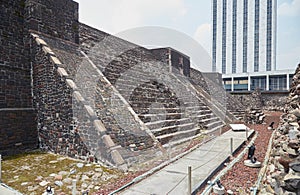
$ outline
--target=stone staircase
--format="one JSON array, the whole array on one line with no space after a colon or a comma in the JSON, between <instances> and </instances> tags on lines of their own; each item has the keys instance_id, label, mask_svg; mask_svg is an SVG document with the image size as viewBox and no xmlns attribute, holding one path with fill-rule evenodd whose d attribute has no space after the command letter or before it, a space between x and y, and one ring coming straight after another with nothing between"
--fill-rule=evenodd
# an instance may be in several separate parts
<instances>
[{"instance_id":1,"label":"stone staircase","mask_svg":"<svg viewBox=\"0 0 300 195\"><path fill-rule=\"evenodd\" d=\"M167 146L184 142L200 135L203 130L213 131L225 125L210 109L206 104L187 88L173 73L169 73L167 65L157 61L150 51L146 49L113 37L105 38L102 37L102 41L98 45L96 40L92 41L91 35L85 43L85 48L92 48L92 45L97 45L96 48L84 50L93 62L130 105L134 111L163 146ZM115 52L111 47L123 48L124 52ZM184 82L188 83L188 79Z\"/></svg>"},{"instance_id":2,"label":"stone staircase","mask_svg":"<svg viewBox=\"0 0 300 195\"><path fill-rule=\"evenodd\" d=\"M194 69L191 69L191 82L198 91L203 94L206 98L207 99L211 99L215 105L219 108L222 113L225 113L226 121L229 122L233 122L237 120L243 120L245 111L246 109L244 105L235 97L230 94L230 93L225 91L223 87L222 81L216 78L214 78L214 80L208 76L203 75L202 73Z\"/></svg>"},{"instance_id":3,"label":"stone staircase","mask_svg":"<svg viewBox=\"0 0 300 195\"><path fill-rule=\"evenodd\" d=\"M153 147L155 140L144 130L138 117L135 118L127 108L130 107L122 98L117 91L108 81L104 76L79 49L77 45L66 42L49 37L40 35L41 38L48 43L49 48L47 52L55 53L55 62L57 66L64 69L67 81L74 90L72 102L73 101L72 113L75 136L80 140L81 138L81 144L86 145L92 154L99 160L113 164L122 165L123 159L129 164L140 160L131 152L136 151L143 151ZM122 115L124 121L118 120L118 115Z\"/></svg>"},{"instance_id":4,"label":"stone staircase","mask_svg":"<svg viewBox=\"0 0 300 195\"><path fill-rule=\"evenodd\" d=\"M170 72L169 65L156 60L154 54L147 49L99 31L95 30L95 34L81 35L80 45L42 34L32 35L35 40L39 58L36 64L46 66L43 70L46 76L48 72L54 70L53 74L49 74L49 82L56 90L48 89L46 85L41 85L47 94L51 94L51 99L55 100L59 106L54 107L46 102L42 102L45 109L51 111L51 115L56 121L49 122L49 129L53 129L51 125L58 125L54 135L41 126L41 130L55 142L63 142L66 137L68 142L57 152L72 153L72 156L79 155L83 158L92 156L101 161L118 166L126 166L138 162L142 163L153 157L155 157L175 145L185 143L206 133L212 133L221 129L225 123L220 113L220 109L198 91L192 84L190 79L175 71ZM92 31L80 31L86 33Z\"/></svg>"},{"instance_id":5,"label":"stone staircase","mask_svg":"<svg viewBox=\"0 0 300 195\"><path fill-rule=\"evenodd\" d=\"M213 132L220 129L224 124L223 120L207 103L205 97L199 96L188 79L180 74L170 73L167 65L156 60L151 51L118 38L97 31L96 35L89 35L83 36L79 47L75 44L45 36L40 34L39 42L48 42L42 48L54 64L59 74L64 76L65 80L61 80L62 85L68 85L68 93L73 94L68 101L73 101L73 112L67 128L70 135L75 137L82 146L87 148L98 159L121 165L139 162L143 162L150 156L156 156L159 150L165 150L160 146L169 147L190 141L206 132Z\"/></svg>"},{"instance_id":6,"label":"stone staircase","mask_svg":"<svg viewBox=\"0 0 300 195\"><path fill-rule=\"evenodd\" d=\"M222 108L220 105L216 106L209 98L205 96L196 88L191 79L184 76L180 74L175 73L177 78L188 91L193 94L193 96L200 102L196 108L193 104L189 104L191 105L187 107L193 114L192 114L195 119L201 124L206 131L208 133L212 133L212 132L220 130L225 124L226 115L225 117L222 112Z\"/></svg>"}]
</instances>

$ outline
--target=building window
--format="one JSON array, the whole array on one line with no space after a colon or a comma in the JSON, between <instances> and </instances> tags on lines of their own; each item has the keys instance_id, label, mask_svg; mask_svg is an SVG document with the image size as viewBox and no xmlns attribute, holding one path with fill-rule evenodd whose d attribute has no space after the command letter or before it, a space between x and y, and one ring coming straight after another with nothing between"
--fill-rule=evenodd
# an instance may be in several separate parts
<instances>
[{"instance_id":1,"label":"building window","mask_svg":"<svg viewBox=\"0 0 300 195\"><path fill-rule=\"evenodd\" d=\"M274 90L272 91L281 90L287 90L287 76L285 75L282 75L278 76L270 76L269 79L269 90Z\"/></svg>"},{"instance_id":2,"label":"building window","mask_svg":"<svg viewBox=\"0 0 300 195\"><path fill-rule=\"evenodd\" d=\"M226 28L227 16L226 18L227 10L227 0L223 0L223 7L222 24L222 73L225 74L226 74Z\"/></svg>"},{"instance_id":3,"label":"building window","mask_svg":"<svg viewBox=\"0 0 300 195\"><path fill-rule=\"evenodd\" d=\"M293 80L294 75L292 74L290 74L289 77L289 88L293 87L292 86Z\"/></svg>"},{"instance_id":4,"label":"building window","mask_svg":"<svg viewBox=\"0 0 300 195\"><path fill-rule=\"evenodd\" d=\"M217 29L217 0L213 0L213 41L212 48L213 46L212 51L212 71L215 72L216 72L216 45Z\"/></svg>"},{"instance_id":5,"label":"building window","mask_svg":"<svg viewBox=\"0 0 300 195\"><path fill-rule=\"evenodd\" d=\"M259 89L264 91L265 89L266 91L266 76L262 76L264 77L251 77L251 90L254 90Z\"/></svg>"},{"instance_id":6,"label":"building window","mask_svg":"<svg viewBox=\"0 0 300 195\"><path fill-rule=\"evenodd\" d=\"M234 81L234 91L247 91L248 89L248 78L246 77L242 77L244 78L235 78Z\"/></svg>"},{"instance_id":7,"label":"building window","mask_svg":"<svg viewBox=\"0 0 300 195\"><path fill-rule=\"evenodd\" d=\"M243 17L243 72L247 72L247 47L248 31L248 0L244 0L244 4Z\"/></svg>"},{"instance_id":8,"label":"building window","mask_svg":"<svg viewBox=\"0 0 300 195\"><path fill-rule=\"evenodd\" d=\"M237 0L233 0L233 5L232 9L233 7L232 23L232 73L236 73L236 32L237 28L236 30L237 16Z\"/></svg>"},{"instance_id":9,"label":"building window","mask_svg":"<svg viewBox=\"0 0 300 195\"><path fill-rule=\"evenodd\" d=\"M259 11L260 7L260 2L259 0L255 0L255 11L254 28L254 72L258 72L259 70L259 19L260 15Z\"/></svg>"},{"instance_id":10,"label":"building window","mask_svg":"<svg viewBox=\"0 0 300 195\"><path fill-rule=\"evenodd\" d=\"M266 41L266 71L271 71L272 57L272 0L268 0L267 3L267 24Z\"/></svg>"},{"instance_id":11,"label":"building window","mask_svg":"<svg viewBox=\"0 0 300 195\"><path fill-rule=\"evenodd\" d=\"M224 89L227 91L231 91L232 83L231 78L225 78L223 79Z\"/></svg>"}]
</instances>

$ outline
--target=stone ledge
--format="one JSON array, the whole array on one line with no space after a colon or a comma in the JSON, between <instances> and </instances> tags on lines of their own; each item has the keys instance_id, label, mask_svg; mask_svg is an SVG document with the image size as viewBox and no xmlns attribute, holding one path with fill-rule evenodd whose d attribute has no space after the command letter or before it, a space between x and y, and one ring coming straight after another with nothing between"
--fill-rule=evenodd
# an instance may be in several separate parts
<instances>
[{"instance_id":1,"label":"stone ledge","mask_svg":"<svg viewBox=\"0 0 300 195\"><path fill-rule=\"evenodd\" d=\"M73 97L75 97L75 99L79 102L81 102L85 101L85 100L81 94L80 92L76 91L74 92L73 93Z\"/></svg>"},{"instance_id":2,"label":"stone ledge","mask_svg":"<svg viewBox=\"0 0 300 195\"><path fill-rule=\"evenodd\" d=\"M84 105L84 107L90 117L97 118L97 116L92 107L88 105Z\"/></svg>"},{"instance_id":3,"label":"stone ledge","mask_svg":"<svg viewBox=\"0 0 300 195\"><path fill-rule=\"evenodd\" d=\"M72 79L66 79L67 84L70 88L74 90L74 91L77 90L77 86L76 85Z\"/></svg>"},{"instance_id":4,"label":"stone ledge","mask_svg":"<svg viewBox=\"0 0 300 195\"><path fill-rule=\"evenodd\" d=\"M58 66L62 64L58 58L54 56L50 56L50 59L54 64Z\"/></svg>"},{"instance_id":5,"label":"stone ledge","mask_svg":"<svg viewBox=\"0 0 300 195\"><path fill-rule=\"evenodd\" d=\"M36 34L32 33L31 33L31 36L35 39L40 37Z\"/></svg>"},{"instance_id":6,"label":"stone ledge","mask_svg":"<svg viewBox=\"0 0 300 195\"><path fill-rule=\"evenodd\" d=\"M111 156L114 162L118 165L124 165L125 163L125 161L124 160L120 154L117 150L113 150L111 153Z\"/></svg>"},{"instance_id":7,"label":"stone ledge","mask_svg":"<svg viewBox=\"0 0 300 195\"><path fill-rule=\"evenodd\" d=\"M115 144L109 135L103 135L102 137L103 141L107 148L111 148L115 146Z\"/></svg>"},{"instance_id":8,"label":"stone ledge","mask_svg":"<svg viewBox=\"0 0 300 195\"><path fill-rule=\"evenodd\" d=\"M42 39L38 37L36 37L35 40L36 41L38 45L47 45L47 43Z\"/></svg>"},{"instance_id":9,"label":"stone ledge","mask_svg":"<svg viewBox=\"0 0 300 195\"><path fill-rule=\"evenodd\" d=\"M101 133L102 134L106 132L106 129L103 123L101 122L103 121L98 120L94 120L94 125L97 131Z\"/></svg>"},{"instance_id":10,"label":"stone ledge","mask_svg":"<svg viewBox=\"0 0 300 195\"><path fill-rule=\"evenodd\" d=\"M65 69L63 68L58 67L57 70L57 71L61 77L68 77L69 76Z\"/></svg>"},{"instance_id":11,"label":"stone ledge","mask_svg":"<svg viewBox=\"0 0 300 195\"><path fill-rule=\"evenodd\" d=\"M55 55L53 51L47 46L43 46L42 49L45 53L46 54Z\"/></svg>"}]
</instances>

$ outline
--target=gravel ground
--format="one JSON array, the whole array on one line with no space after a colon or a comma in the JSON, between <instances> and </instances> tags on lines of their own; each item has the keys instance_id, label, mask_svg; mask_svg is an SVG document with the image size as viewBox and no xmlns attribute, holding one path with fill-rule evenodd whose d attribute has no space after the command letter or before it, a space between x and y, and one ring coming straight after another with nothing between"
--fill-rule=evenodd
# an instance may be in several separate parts
<instances>
[{"instance_id":1,"label":"gravel ground","mask_svg":"<svg viewBox=\"0 0 300 195\"><path fill-rule=\"evenodd\" d=\"M257 180L260 169L256 168L252 168L244 166L244 162L247 158L247 152L241 161L237 162L221 179L221 183L222 183L226 190L231 190L235 194L250 194L250 188L254 186ZM263 163L267 151L268 143L269 145L269 140L273 131L267 129L269 124L273 121L275 121L274 128L277 128L282 113L278 112L270 112L266 114L266 124L252 124L246 125L258 132L255 142L255 146L256 148L254 156L258 159L257 160ZM238 154L234 155L237 156Z\"/></svg>"}]
</instances>

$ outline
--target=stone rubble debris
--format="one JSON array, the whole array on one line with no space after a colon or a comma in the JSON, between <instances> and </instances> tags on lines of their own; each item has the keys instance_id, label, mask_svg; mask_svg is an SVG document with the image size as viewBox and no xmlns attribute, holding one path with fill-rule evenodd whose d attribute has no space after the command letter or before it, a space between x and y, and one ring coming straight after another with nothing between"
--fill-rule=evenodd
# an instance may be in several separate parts
<instances>
[{"instance_id":1,"label":"stone rubble debris","mask_svg":"<svg viewBox=\"0 0 300 195\"><path fill-rule=\"evenodd\" d=\"M287 99L287 103L284 108L284 113L281 117L280 126L276 129L275 136L273 143L273 149L272 149L266 176L265 177L261 193L267 192L277 194L300 194L300 155L299 151L300 143L300 131L299 127L300 119L300 105L299 101L300 89L300 63L297 68L296 72L293 78L293 82L291 87L289 96Z\"/></svg>"}]
</instances>

